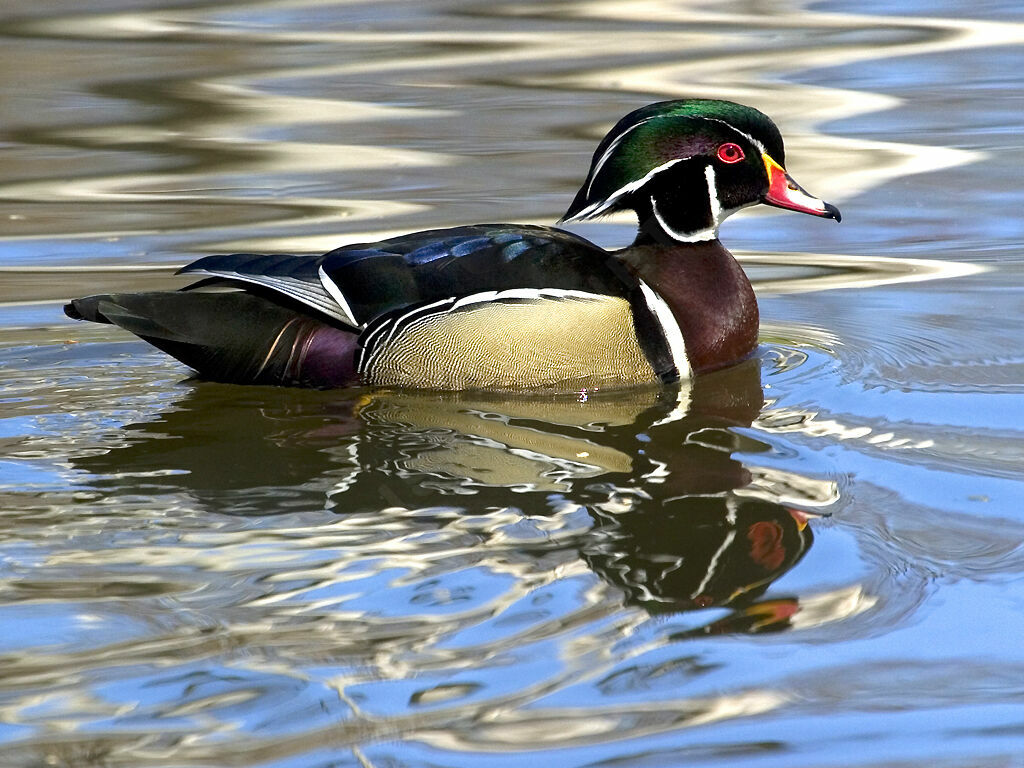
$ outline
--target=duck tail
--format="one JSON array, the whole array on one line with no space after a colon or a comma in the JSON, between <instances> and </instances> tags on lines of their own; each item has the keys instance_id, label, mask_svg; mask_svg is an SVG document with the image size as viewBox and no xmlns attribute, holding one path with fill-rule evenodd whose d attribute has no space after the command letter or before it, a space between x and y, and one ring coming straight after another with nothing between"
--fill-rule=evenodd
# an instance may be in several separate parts
<instances>
[{"instance_id":1,"label":"duck tail","mask_svg":"<svg viewBox=\"0 0 1024 768\"><path fill-rule=\"evenodd\" d=\"M134 334L195 370L203 378L225 382L331 387L352 383L356 378L353 360L358 338L355 333L332 326L261 296L244 291L224 292L181 291L99 295L75 299L64 307L65 314L73 319L114 324Z\"/></svg>"}]
</instances>

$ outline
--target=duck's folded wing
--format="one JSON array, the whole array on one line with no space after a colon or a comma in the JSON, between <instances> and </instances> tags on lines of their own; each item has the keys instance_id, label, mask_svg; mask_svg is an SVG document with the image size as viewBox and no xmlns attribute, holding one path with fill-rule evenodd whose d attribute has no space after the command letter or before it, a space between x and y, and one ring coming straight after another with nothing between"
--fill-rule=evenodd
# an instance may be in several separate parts
<instances>
[{"instance_id":1,"label":"duck's folded wing","mask_svg":"<svg viewBox=\"0 0 1024 768\"><path fill-rule=\"evenodd\" d=\"M387 313L403 307L486 292L525 289L573 290L622 297L637 289L637 280L626 267L597 246L571 233L547 227L499 224L486 224L415 233L378 243L345 247L326 254L320 267L321 279L329 291L343 296L354 317L364 326Z\"/></svg>"},{"instance_id":2,"label":"duck's folded wing","mask_svg":"<svg viewBox=\"0 0 1024 768\"><path fill-rule=\"evenodd\" d=\"M358 330L390 311L428 302L485 292L515 289L548 289L575 290L624 297L636 289L637 282L624 266L595 245L570 233L552 228L520 225L479 225L419 232L379 242L348 245L321 256L231 254L205 257L180 270L181 274L195 274L262 287L309 307L323 317Z\"/></svg>"},{"instance_id":3,"label":"duck's folded wing","mask_svg":"<svg viewBox=\"0 0 1024 768\"><path fill-rule=\"evenodd\" d=\"M348 310L346 305L325 289L319 269L323 256L278 254L272 255L241 254L208 255L179 270L179 274L206 275L216 279L243 283L250 286L256 286L282 295L311 308L320 314L349 327L355 328L359 325ZM190 290L208 285L208 280L185 289Z\"/></svg>"}]
</instances>

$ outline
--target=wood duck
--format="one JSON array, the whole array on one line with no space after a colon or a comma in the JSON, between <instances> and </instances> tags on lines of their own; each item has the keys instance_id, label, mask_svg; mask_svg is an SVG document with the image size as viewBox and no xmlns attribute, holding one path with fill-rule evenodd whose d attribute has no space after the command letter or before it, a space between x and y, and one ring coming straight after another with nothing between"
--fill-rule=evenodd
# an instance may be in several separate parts
<instances>
[{"instance_id":1,"label":"wood duck","mask_svg":"<svg viewBox=\"0 0 1024 768\"><path fill-rule=\"evenodd\" d=\"M230 382L328 387L357 384L444 389L590 389L670 382L734 363L750 355L757 344L758 308L751 285L737 262L718 240L719 224L733 212L758 202L840 221L839 209L806 193L784 170L784 142L775 124L759 110L727 101L690 99L651 104L624 116L598 145L586 180L561 221L577 222L628 209L637 213L639 231L631 246L612 253L566 230L530 225L486 224L418 232L378 242L347 245L319 256L234 254L204 257L179 271L204 278L180 291L92 296L72 301L64 310L71 318L116 324L182 361L204 378Z\"/></svg>"}]
</instances>

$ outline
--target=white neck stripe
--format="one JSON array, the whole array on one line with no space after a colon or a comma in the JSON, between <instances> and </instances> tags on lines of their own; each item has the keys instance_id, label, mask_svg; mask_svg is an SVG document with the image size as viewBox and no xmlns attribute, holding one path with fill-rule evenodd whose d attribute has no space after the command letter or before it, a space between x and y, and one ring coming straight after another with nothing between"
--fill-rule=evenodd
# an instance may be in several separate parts
<instances>
[{"instance_id":1,"label":"white neck stripe","mask_svg":"<svg viewBox=\"0 0 1024 768\"><path fill-rule=\"evenodd\" d=\"M718 233L717 226L713 226L709 228L698 230L691 233L682 233L675 230L667 223L658 210L655 198L651 197L651 201L652 211L660 227L673 239L680 242L701 242L714 240L718 238Z\"/></svg>"}]
</instances>

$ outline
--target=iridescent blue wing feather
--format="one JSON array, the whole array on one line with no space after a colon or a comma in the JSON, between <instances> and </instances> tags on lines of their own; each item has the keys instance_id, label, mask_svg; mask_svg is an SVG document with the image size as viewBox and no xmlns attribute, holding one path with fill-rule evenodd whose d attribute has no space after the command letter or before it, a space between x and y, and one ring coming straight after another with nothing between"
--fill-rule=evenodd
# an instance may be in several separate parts
<instances>
[{"instance_id":1,"label":"iridescent blue wing feather","mask_svg":"<svg viewBox=\"0 0 1024 768\"><path fill-rule=\"evenodd\" d=\"M376 243L347 246L326 254L321 265L323 281L332 283L346 298L354 318L363 325L388 312L407 306L484 292L517 289L561 289L624 297L636 290L637 280L622 264L595 245L568 232L547 227L497 224L470 226L421 232Z\"/></svg>"},{"instance_id":2,"label":"iridescent blue wing feather","mask_svg":"<svg viewBox=\"0 0 1024 768\"><path fill-rule=\"evenodd\" d=\"M485 292L513 289L556 289L586 291L625 298L637 288L636 278L618 261L598 247L566 231L546 227L519 225L477 225L419 232L379 242L347 245L321 256L231 254L205 257L180 270L184 274L199 274L260 287L283 294L346 326L361 328L387 312L421 303Z\"/></svg>"}]
</instances>

